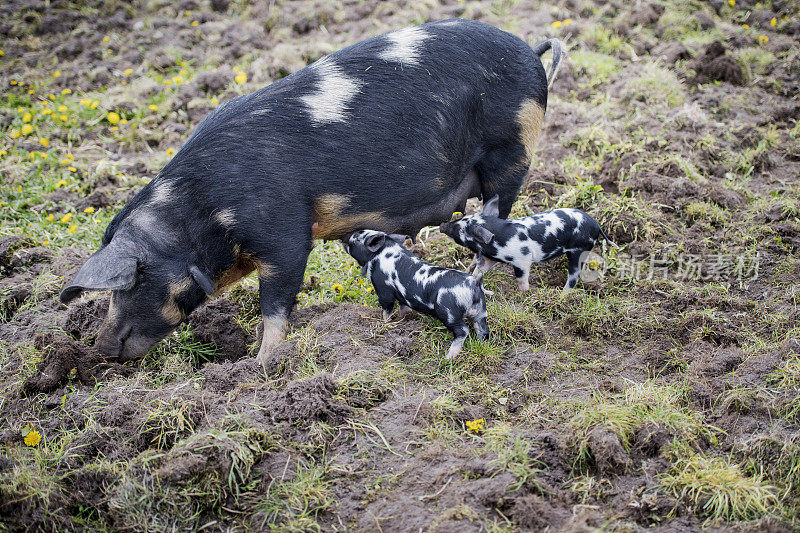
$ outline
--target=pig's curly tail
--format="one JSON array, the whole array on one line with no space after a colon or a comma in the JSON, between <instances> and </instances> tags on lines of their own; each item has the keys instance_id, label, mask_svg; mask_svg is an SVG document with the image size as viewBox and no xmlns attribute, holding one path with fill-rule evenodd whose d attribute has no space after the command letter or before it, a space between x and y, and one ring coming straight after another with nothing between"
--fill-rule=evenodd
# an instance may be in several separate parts
<instances>
[{"instance_id":1,"label":"pig's curly tail","mask_svg":"<svg viewBox=\"0 0 800 533\"><path fill-rule=\"evenodd\" d=\"M532 47L533 51L540 57L548 50L552 50L553 58L547 73L547 85L549 90L557 73L564 54L564 47L560 40L553 38L537 44Z\"/></svg>"}]
</instances>

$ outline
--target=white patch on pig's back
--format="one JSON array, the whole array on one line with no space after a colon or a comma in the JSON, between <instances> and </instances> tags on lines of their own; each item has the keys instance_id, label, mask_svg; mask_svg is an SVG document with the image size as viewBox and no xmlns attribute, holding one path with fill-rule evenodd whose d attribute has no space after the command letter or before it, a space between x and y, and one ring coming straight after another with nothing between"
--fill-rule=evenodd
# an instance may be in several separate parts
<instances>
[{"instance_id":1,"label":"white patch on pig's back","mask_svg":"<svg viewBox=\"0 0 800 533\"><path fill-rule=\"evenodd\" d=\"M315 125L321 125L329 123L346 121L350 103L360 91L363 82L344 73L341 67L328 57L318 60L311 68L318 76L316 91L300 98Z\"/></svg>"}]
</instances>

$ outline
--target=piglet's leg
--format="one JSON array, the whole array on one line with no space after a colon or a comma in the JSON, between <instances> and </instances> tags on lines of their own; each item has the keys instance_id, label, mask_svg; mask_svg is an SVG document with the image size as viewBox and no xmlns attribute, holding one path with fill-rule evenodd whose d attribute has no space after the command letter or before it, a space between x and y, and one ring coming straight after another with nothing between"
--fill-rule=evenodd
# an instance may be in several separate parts
<instances>
[{"instance_id":1,"label":"piglet's leg","mask_svg":"<svg viewBox=\"0 0 800 533\"><path fill-rule=\"evenodd\" d=\"M568 260L568 277L563 290L566 292L571 290L575 287L580 276L582 264L581 263L581 251L567 252Z\"/></svg>"},{"instance_id":2,"label":"piglet's leg","mask_svg":"<svg viewBox=\"0 0 800 533\"><path fill-rule=\"evenodd\" d=\"M394 309L395 300L393 296L382 291L377 294L380 305L383 311L383 318L384 322L390 322ZM378 292L378 289L375 290Z\"/></svg>"},{"instance_id":3,"label":"piglet's leg","mask_svg":"<svg viewBox=\"0 0 800 533\"><path fill-rule=\"evenodd\" d=\"M465 341L469 333L469 327L462 321L447 326L454 335L454 339L448 351L446 358L451 359L455 358L460 352Z\"/></svg>"},{"instance_id":4,"label":"piglet's leg","mask_svg":"<svg viewBox=\"0 0 800 533\"><path fill-rule=\"evenodd\" d=\"M520 268L516 266L513 267L514 272L518 285L519 289L522 291L527 291L529 288L529 280L530 264L525 268Z\"/></svg>"}]
</instances>

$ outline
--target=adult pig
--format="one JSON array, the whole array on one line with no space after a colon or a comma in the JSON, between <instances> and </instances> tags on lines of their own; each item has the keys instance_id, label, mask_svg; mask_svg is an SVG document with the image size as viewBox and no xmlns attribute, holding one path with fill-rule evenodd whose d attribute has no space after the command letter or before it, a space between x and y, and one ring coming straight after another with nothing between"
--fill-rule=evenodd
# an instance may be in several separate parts
<instances>
[{"instance_id":1,"label":"adult pig","mask_svg":"<svg viewBox=\"0 0 800 533\"><path fill-rule=\"evenodd\" d=\"M257 269L264 332L258 358L263 363L283 336L287 317L296 300L313 238L335 239L362 228L415 235L423 226L443 223L471 197L498 198L499 216L507 217L529 167L546 108L548 89L561 59L561 45L552 39L530 48L523 40L484 23L451 19L399 30L354 44L260 90L225 103L208 116L164 169L117 214L106 230L101 246L60 293L65 304L87 290L111 290L110 309L97 337L96 347L104 354L124 360L142 356L207 299ZM552 48L554 61L546 74L539 56Z\"/></svg>"}]
</instances>

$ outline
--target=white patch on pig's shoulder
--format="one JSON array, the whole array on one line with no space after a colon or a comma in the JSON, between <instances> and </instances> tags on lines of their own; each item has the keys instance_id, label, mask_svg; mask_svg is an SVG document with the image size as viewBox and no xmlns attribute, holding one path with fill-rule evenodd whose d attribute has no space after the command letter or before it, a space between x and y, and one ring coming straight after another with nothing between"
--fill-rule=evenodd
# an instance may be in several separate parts
<instances>
[{"instance_id":1,"label":"white patch on pig's shoulder","mask_svg":"<svg viewBox=\"0 0 800 533\"><path fill-rule=\"evenodd\" d=\"M170 182L162 180L159 180L152 185L152 191L149 204L154 205L163 205L169 203L174 199L173 188Z\"/></svg>"},{"instance_id":2,"label":"white patch on pig's shoulder","mask_svg":"<svg viewBox=\"0 0 800 533\"><path fill-rule=\"evenodd\" d=\"M346 122L350 103L360 91L363 82L355 78L346 75L341 68L332 60L327 57L315 63L312 67L319 78L315 92L299 98L305 105L314 123L318 125L335 122Z\"/></svg>"},{"instance_id":3,"label":"white patch on pig's shoulder","mask_svg":"<svg viewBox=\"0 0 800 533\"><path fill-rule=\"evenodd\" d=\"M391 43L389 47L378 55L380 58L386 61L394 61L399 62L405 65L418 65L420 61L421 43L432 36L418 27L412 27L395 31L388 34L384 37Z\"/></svg>"},{"instance_id":4,"label":"white patch on pig's shoulder","mask_svg":"<svg viewBox=\"0 0 800 533\"><path fill-rule=\"evenodd\" d=\"M224 227L229 228L233 226L236 222L235 211L231 208L226 208L215 212L213 216L218 223Z\"/></svg>"}]
</instances>

